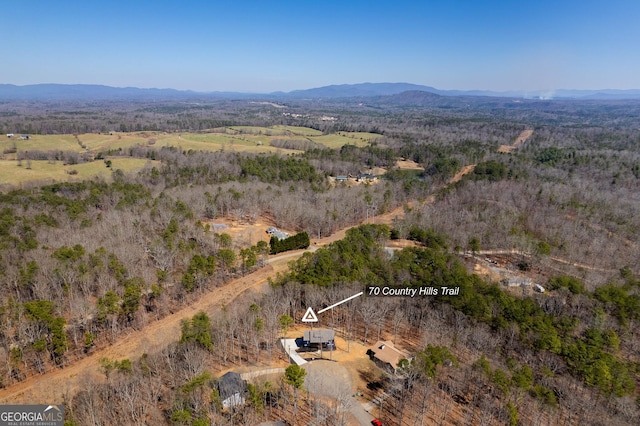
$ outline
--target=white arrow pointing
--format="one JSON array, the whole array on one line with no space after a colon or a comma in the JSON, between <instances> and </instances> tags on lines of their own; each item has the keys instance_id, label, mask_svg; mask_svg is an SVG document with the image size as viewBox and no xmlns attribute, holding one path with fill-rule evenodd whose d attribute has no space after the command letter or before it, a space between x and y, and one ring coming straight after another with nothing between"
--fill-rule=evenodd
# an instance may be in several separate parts
<instances>
[{"instance_id":1,"label":"white arrow pointing","mask_svg":"<svg viewBox=\"0 0 640 426\"><path fill-rule=\"evenodd\" d=\"M364 293L362 292L358 292L360 293L354 295L347 298L328 307L318 311L318 314L322 313L339 305L353 299L362 295Z\"/></svg>"}]
</instances>

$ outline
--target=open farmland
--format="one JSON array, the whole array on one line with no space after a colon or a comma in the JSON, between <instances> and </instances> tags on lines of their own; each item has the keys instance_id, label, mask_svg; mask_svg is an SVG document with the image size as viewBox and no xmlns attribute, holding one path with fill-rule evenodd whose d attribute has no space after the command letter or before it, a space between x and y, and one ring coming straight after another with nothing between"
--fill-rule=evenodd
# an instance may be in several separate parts
<instances>
[{"instance_id":1,"label":"open farmland","mask_svg":"<svg viewBox=\"0 0 640 426\"><path fill-rule=\"evenodd\" d=\"M334 134L311 137L309 139L314 142L321 144L329 148L337 149L345 145L355 145L360 147L368 145L368 142L364 141L360 139L355 139L351 137L346 136L344 132L340 132L343 134Z\"/></svg>"},{"instance_id":2,"label":"open farmland","mask_svg":"<svg viewBox=\"0 0 640 426\"><path fill-rule=\"evenodd\" d=\"M23 140L17 137L11 138L0 138L0 152L5 153L14 149L18 151L25 151L40 150L44 151L55 150L64 150L78 152L83 150L79 145L73 135L31 135L29 140Z\"/></svg>"},{"instance_id":3,"label":"open farmland","mask_svg":"<svg viewBox=\"0 0 640 426\"><path fill-rule=\"evenodd\" d=\"M0 160L0 186L5 184L16 185L21 185L28 182L50 183L53 181L80 181L100 176L109 180L113 171L119 169L125 172L129 172L141 169L147 164L156 162L144 159L118 157L110 160L112 165L108 169L103 161L95 161L86 163L71 165L65 165L60 161L51 162L44 160L40 160L22 161L18 167L18 161L12 160ZM74 174L69 173L73 171L78 172Z\"/></svg>"},{"instance_id":4,"label":"open farmland","mask_svg":"<svg viewBox=\"0 0 640 426\"><path fill-rule=\"evenodd\" d=\"M324 135L322 131L300 126L292 126L276 125L268 127L252 126L234 126L218 129L230 134L248 134L262 136L260 135L271 136L319 136Z\"/></svg>"},{"instance_id":5,"label":"open farmland","mask_svg":"<svg viewBox=\"0 0 640 426\"><path fill-rule=\"evenodd\" d=\"M364 132L345 132L341 131L336 134L359 141L363 141L368 143L373 142L377 140L382 138L382 135L374 133Z\"/></svg>"},{"instance_id":6,"label":"open farmland","mask_svg":"<svg viewBox=\"0 0 640 426\"><path fill-rule=\"evenodd\" d=\"M309 141L333 149L338 149L347 144L363 147L381 136L373 133L353 132L341 132L325 135L321 131L305 127L276 125L268 127L252 126L233 126L215 129L209 132L193 132L175 133L146 131L140 132L126 132L90 133L74 135L30 135L30 139L7 138L0 141L2 171L0 169L0 184L21 185L27 182L43 182L77 180L89 178L100 175L109 176L111 172L101 160L84 163L80 160L79 164L67 164L57 152L76 153L81 156L85 153L109 157L114 154L112 170L121 169L126 172L140 169L146 164L146 160L121 157L129 147L142 146L157 149L164 147L178 147L182 151L214 151L295 154L301 153L304 148L295 143ZM281 142L272 146L272 141ZM286 146L287 141L291 141L291 146ZM72 169L78 174L69 174ZM56 161L42 160L46 158ZM18 158L22 159L19 166ZM36 156L37 151L42 155Z\"/></svg>"},{"instance_id":7,"label":"open farmland","mask_svg":"<svg viewBox=\"0 0 640 426\"><path fill-rule=\"evenodd\" d=\"M14 148L17 152L32 151L62 151L83 152L88 150L95 153L124 149L137 145L160 147L173 146L188 150L217 151L223 149L231 149L244 152L277 152L292 153L300 151L268 146L273 139L309 140L321 144L329 148L339 148L346 144L365 146L380 136L372 133L354 132L341 132L325 135L320 131L305 127L285 126L262 127L256 126L231 126L233 127L217 128L210 132L193 133L137 132L122 133L118 132L104 133L91 133L75 135L31 135L31 140L7 139L0 140L0 150L5 153L5 160Z\"/></svg>"}]
</instances>

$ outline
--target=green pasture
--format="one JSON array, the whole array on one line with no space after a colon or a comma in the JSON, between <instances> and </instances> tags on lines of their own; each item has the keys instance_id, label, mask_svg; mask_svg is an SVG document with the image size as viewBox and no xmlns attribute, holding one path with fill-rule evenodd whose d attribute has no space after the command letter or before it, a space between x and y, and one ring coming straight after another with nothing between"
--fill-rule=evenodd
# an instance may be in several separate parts
<instances>
[{"instance_id":1,"label":"green pasture","mask_svg":"<svg viewBox=\"0 0 640 426\"><path fill-rule=\"evenodd\" d=\"M190 133L188 134L182 134L179 139L170 141L166 140L158 141L157 145L163 146L163 144L177 146L181 147L184 150L192 150L215 151L220 150L242 152L254 152L258 153L273 152L279 151L289 153L300 152L292 150L284 150L269 146L269 141L274 138L261 135L242 134L234 135L214 133L199 134Z\"/></svg>"},{"instance_id":2,"label":"green pasture","mask_svg":"<svg viewBox=\"0 0 640 426\"><path fill-rule=\"evenodd\" d=\"M24 160L20 163L15 160L0 160L0 186L4 185L19 186L27 182L42 183L47 183L65 181L77 181L84 180L99 176L109 179L114 170L119 169L128 172L139 170L149 163L156 163L146 159L128 158L110 158L112 164L111 168L107 168L105 162L101 160L97 160L92 162L72 165L65 165L60 161L53 162L51 163L45 160L41 161L28 161ZM68 174L72 170L77 171L77 174Z\"/></svg>"},{"instance_id":3,"label":"green pasture","mask_svg":"<svg viewBox=\"0 0 640 426\"><path fill-rule=\"evenodd\" d=\"M382 138L383 136L379 134L364 132L337 132L338 135L362 141L369 143L378 139Z\"/></svg>"},{"instance_id":4,"label":"green pasture","mask_svg":"<svg viewBox=\"0 0 640 426\"><path fill-rule=\"evenodd\" d=\"M142 132L102 134L78 134L79 140L93 153L123 150L136 145L150 146L158 148L168 146L178 147L183 150L208 151L247 152L266 153L270 152L289 153L299 153L300 151L277 148L269 145L272 139L308 139L321 144L329 148L338 149L346 144L365 146L381 136L376 134L360 132L341 132L324 136L320 131L304 127L288 126L259 127L255 126L234 126L226 129L227 133L220 131L208 133L182 133ZM64 166L62 162L34 161L24 160L19 164L14 154L1 155L6 150L10 150L14 147L19 151L39 150L44 151L56 150L80 152L84 151L74 135L31 135L30 140L21 140L17 137L0 139L0 185L20 185L27 182L42 182L82 180L101 175L108 178L114 169L121 169L126 172L142 168L148 161L143 159L112 157L112 168L107 168L103 161ZM78 174L67 174L72 168Z\"/></svg>"},{"instance_id":5,"label":"green pasture","mask_svg":"<svg viewBox=\"0 0 640 426\"><path fill-rule=\"evenodd\" d=\"M233 126L226 128L221 128L209 133L195 133L135 132L128 133L114 132L110 134L78 134L79 141L93 153L123 150L136 145L150 146L159 148L168 146L179 147L184 150L255 152L260 153L276 152L285 153L297 153L301 151L271 147L270 142L274 139L308 139L330 148L337 149L346 144L365 146L381 136L376 134L360 132L341 132L324 136L320 131L306 127L277 125L270 127L246 126ZM45 151L55 150L79 152L84 151L74 135L31 135L30 140L21 140L17 137L0 139L0 160L15 160L16 155L11 153L3 154L10 151L15 147L18 152L34 150Z\"/></svg>"},{"instance_id":6,"label":"green pasture","mask_svg":"<svg viewBox=\"0 0 640 426\"><path fill-rule=\"evenodd\" d=\"M272 127L275 130L281 130L289 134L300 136L320 136L324 133L318 130L305 127L295 126L289 126L277 125Z\"/></svg>"},{"instance_id":7,"label":"green pasture","mask_svg":"<svg viewBox=\"0 0 640 426\"><path fill-rule=\"evenodd\" d=\"M226 134L245 135L254 135L270 137L275 136L319 136L323 134L321 131L309 128L297 126L292 126L276 125L270 127L248 126L232 126L223 128ZM217 129L221 131L223 129Z\"/></svg>"},{"instance_id":8,"label":"green pasture","mask_svg":"<svg viewBox=\"0 0 640 426\"><path fill-rule=\"evenodd\" d=\"M346 132L340 132L344 134L333 134L314 137L309 137L309 139L317 143L319 143L329 148L338 149L347 144L351 145L355 145L360 147L368 145L368 141L363 140L345 136Z\"/></svg>"},{"instance_id":9,"label":"green pasture","mask_svg":"<svg viewBox=\"0 0 640 426\"><path fill-rule=\"evenodd\" d=\"M11 138L4 137L0 138L0 154L14 147L19 151L29 151L38 150L43 151L58 150L79 152L83 151L73 135L30 135L30 140L21 140L18 135Z\"/></svg>"}]
</instances>

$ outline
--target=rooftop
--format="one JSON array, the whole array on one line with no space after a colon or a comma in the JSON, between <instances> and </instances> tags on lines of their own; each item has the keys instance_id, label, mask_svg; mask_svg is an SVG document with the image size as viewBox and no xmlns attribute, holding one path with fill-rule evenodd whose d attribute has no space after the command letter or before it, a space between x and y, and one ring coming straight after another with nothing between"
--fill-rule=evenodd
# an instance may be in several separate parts
<instances>
[{"instance_id":1,"label":"rooftop","mask_svg":"<svg viewBox=\"0 0 640 426\"><path fill-rule=\"evenodd\" d=\"M373 353L375 358L383 362L391 365L395 370L400 360L409 358L409 354L404 351L394 347L393 343L389 341L379 341L370 349Z\"/></svg>"}]
</instances>

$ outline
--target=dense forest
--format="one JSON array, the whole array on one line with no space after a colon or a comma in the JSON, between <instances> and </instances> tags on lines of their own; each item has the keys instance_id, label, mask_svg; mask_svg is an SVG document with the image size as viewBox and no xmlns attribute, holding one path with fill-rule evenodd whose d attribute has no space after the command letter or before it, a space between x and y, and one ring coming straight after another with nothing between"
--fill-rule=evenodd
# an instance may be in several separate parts
<instances>
[{"instance_id":1,"label":"dense forest","mask_svg":"<svg viewBox=\"0 0 640 426\"><path fill-rule=\"evenodd\" d=\"M101 380L90 378L63 401L69 424L249 424L282 419L294 425L302 412L309 424L345 424L343 395L323 400L302 388L299 371L287 371L279 381L250 383L245 405L224 410L216 386L221 372L243 366L268 366L284 357L276 342L300 318L305 308L365 291L364 297L335 309L331 322L341 339L370 344L384 337L411 351L397 375L369 377L387 395L379 416L384 424L637 424L640 420L640 214L640 134L637 102L475 100L470 104L425 105L385 103L385 99L333 101L287 101L287 114L268 104L244 101L213 101L207 104L83 103L54 104L0 103L0 130L4 133L57 134L119 131L204 132L227 126L304 126L329 134L341 131L373 133L382 136L364 146L327 147L307 141L279 140L274 146L299 149L298 154L182 150L178 147L133 146L74 159L79 162L131 157L153 161L135 174L113 169L111 177L17 187L0 181L0 401L17 383L70 366L123 338L263 268L278 252L312 247L258 294L241 298L217 311L194 313L164 349L135 359L100 359ZM266 242L234 237L211 224L229 218L248 225L263 220L297 234L287 240ZM513 291L480 269L492 256L505 262L510 273L526 276L547 290L543 293ZM459 288L459 295L409 298L368 296L369 286ZM373 168L385 169L374 182L353 185L331 182L336 175L354 176ZM363 224L392 211L403 211L386 225ZM345 237L318 248L313 243L347 229ZM32 151L20 158L51 159L51 153ZM526 129L533 133L516 147L513 143ZM399 161L412 161L418 168L401 168ZM54 161L74 155L60 151ZM396 240L405 245L388 248Z\"/></svg>"}]
</instances>

